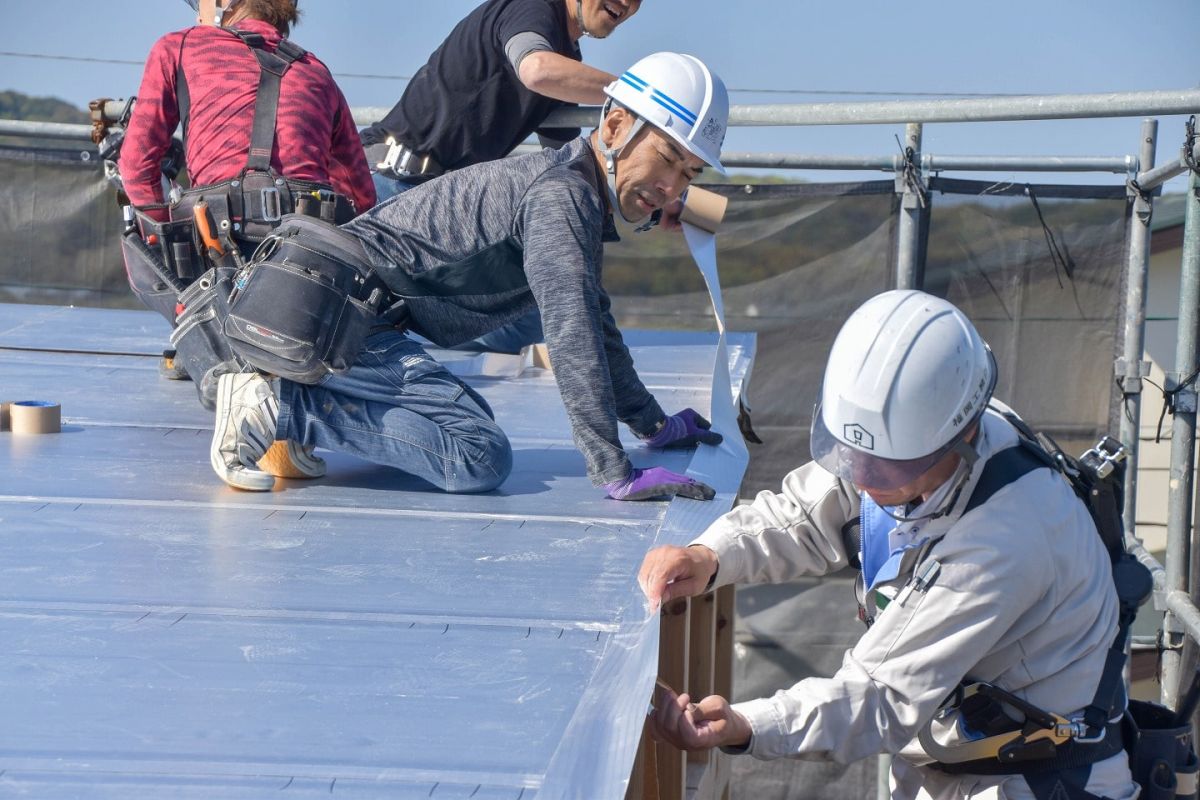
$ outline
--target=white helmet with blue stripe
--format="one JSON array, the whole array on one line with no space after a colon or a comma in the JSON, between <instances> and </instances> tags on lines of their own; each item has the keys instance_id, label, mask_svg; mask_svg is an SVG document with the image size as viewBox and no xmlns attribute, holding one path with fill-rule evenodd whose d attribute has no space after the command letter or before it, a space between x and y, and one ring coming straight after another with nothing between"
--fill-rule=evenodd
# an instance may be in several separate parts
<instances>
[{"instance_id":1,"label":"white helmet with blue stripe","mask_svg":"<svg viewBox=\"0 0 1200 800\"><path fill-rule=\"evenodd\" d=\"M670 137L688 152L702 160L722 175L727 173L719 158L728 126L729 104L727 90L722 80L711 72L701 61L693 56L671 52L658 52L642 58L603 90L611 100L605 107L605 114L612 100L636 114L640 122L647 122ZM640 128L640 123L631 132L623 144L606 152L610 175L613 171L612 160Z\"/></svg>"}]
</instances>

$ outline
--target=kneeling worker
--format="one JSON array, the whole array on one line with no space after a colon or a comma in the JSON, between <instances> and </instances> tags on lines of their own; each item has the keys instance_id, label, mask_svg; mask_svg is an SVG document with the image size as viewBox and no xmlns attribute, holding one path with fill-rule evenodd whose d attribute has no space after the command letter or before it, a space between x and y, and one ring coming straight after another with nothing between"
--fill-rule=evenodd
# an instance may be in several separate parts
<instances>
[{"instance_id":1,"label":"kneeling worker","mask_svg":"<svg viewBox=\"0 0 1200 800\"><path fill-rule=\"evenodd\" d=\"M293 210L342 222L374 205L375 191L346 100L324 63L286 37L298 18L297 0L185 0L197 13L197 25L164 35L152 47L120 153L119 169L125 191L142 218L140 237L156 245L131 251L123 242L130 285L142 301L170 322L176 363L195 383L202 406L215 408L216 375L237 368L212 320L211 306L197 290L208 284L225 285L225 277L275 228L283 214ZM324 475L325 463L308 449L283 440L266 454L261 466L279 477L314 478ZM160 164L181 122L191 187L175 197L164 197ZM159 262L156 270L138 251ZM209 246L199 250L194 243L203 239Z\"/></svg>"},{"instance_id":2,"label":"kneeling worker","mask_svg":"<svg viewBox=\"0 0 1200 800\"><path fill-rule=\"evenodd\" d=\"M1113 680L1102 681L1110 645L1117 638L1118 600L1110 557L1087 508L1064 478L1041 462L1014 477L987 467L1011 463L1019 433L991 397L998 372L990 351L967 318L950 303L920 292L893 290L868 301L845 322L830 353L811 436L812 461L785 476L780 494L761 492L754 502L722 516L688 547L663 546L647 553L638 579L652 603L699 593L711 584L782 582L860 565L859 614L869 627L832 678L808 678L773 696L732 705L719 695L698 700L662 691L653 723L659 737L683 749L727 748L765 759L786 757L847 763L882 753L893 753L893 798L1052 798L1128 800L1137 795L1119 733L1126 699ZM1008 762L993 747L1008 731L1042 742L1008 747ZM859 546L844 532L860 519ZM1085 733L1073 721L1098 719ZM1098 704L1104 684L1115 699ZM1062 721L1061 727L1030 723L1048 719ZM929 739L935 717L939 735Z\"/></svg>"},{"instance_id":3,"label":"kneeling worker","mask_svg":"<svg viewBox=\"0 0 1200 800\"><path fill-rule=\"evenodd\" d=\"M314 386L283 380L273 383L254 373L221 376L211 460L216 473L232 487L269 491L273 480L253 466L272 440L287 439L347 453L421 477L442 491L487 491L500 485L511 471L511 446L482 398L433 360L407 330L446 347L480 336L538 308L544 320L549 354L574 437L592 481L614 499L637 500L675 496L710 499L713 489L660 467L635 469L617 437L621 421L652 449L721 442L706 420L689 409L668 417L642 383L610 310L610 300L601 283L602 242L615 240L612 213L640 222L678 197L706 165L722 171L719 158L729 114L724 84L695 57L662 52L643 59L605 89L609 97L598 130L555 150L471 166L419 185L343 226L394 296L403 298L403 324L380 324L349 371L330 375Z\"/></svg>"}]
</instances>

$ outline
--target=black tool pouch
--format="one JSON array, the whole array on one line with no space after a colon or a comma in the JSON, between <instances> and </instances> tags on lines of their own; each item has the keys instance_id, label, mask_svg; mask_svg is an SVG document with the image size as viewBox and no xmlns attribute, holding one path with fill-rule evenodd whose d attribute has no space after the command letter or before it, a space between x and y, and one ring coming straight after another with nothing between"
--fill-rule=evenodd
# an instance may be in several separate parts
<instances>
[{"instance_id":1,"label":"black tool pouch","mask_svg":"<svg viewBox=\"0 0 1200 800\"><path fill-rule=\"evenodd\" d=\"M122 237L121 246L130 288L144 305L163 316L171 325L175 323L177 294L177 281L165 263L159 250L145 243L135 227Z\"/></svg>"},{"instance_id":2,"label":"black tool pouch","mask_svg":"<svg viewBox=\"0 0 1200 800\"><path fill-rule=\"evenodd\" d=\"M1130 700L1125 719L1125 738L1133 779L1142 787L1141 800L1197 800L1197 775L1200 765L1195 752L1190 720L1181 725L1176 719L1174 713L1164 706L1146 701Z\"/></svg>"},{"instance_id":3,"label":"black tool pouch","mask_svg":"<svg viewBox=\"0 0 1200 800\"><path fill-rule=\"evenodd\" d=\"M194 224L190 216L185 219L175 219L165 222L160 222L135 208L135 215L143 240L150 244L146 245L159 253L162 262L173 277L182 285L186 285L196 278L205 269L196 246ZM154 207L167 209L166 205Z\"/></svg>"},{"instance_id":4,"label":"black tool pouch","mask_svg":"<svg viewBox=\"0 0 1200 800\"><path fill-rule=\"evenodd\" d=\"M289 215L260 246L247 266L236 275L225 332L235 354L260 370L301 383L315 383L329 373L345 371L353 364L369 331L377 319L388 295L385 285L371 267L358 239L332 225L300 215Z\"/></svg>"},{"instance_id":5,"label":"black tool pouch","mask_svg":"<svg viewBox=\"0 0 1200 800\"><path fill-rule=\"evenodd\" d=\"M228 297L232 289L234 270L230 268L211 269L195 281L180 295L179 300L183 310L171 335L171 343L176 351L176 358L195 383L203 405L211 410L215 399L215 382L221 372L239 371L243 365L236 357L223 332L224 322L228 315Z\"/></svg>"}]
</instances>

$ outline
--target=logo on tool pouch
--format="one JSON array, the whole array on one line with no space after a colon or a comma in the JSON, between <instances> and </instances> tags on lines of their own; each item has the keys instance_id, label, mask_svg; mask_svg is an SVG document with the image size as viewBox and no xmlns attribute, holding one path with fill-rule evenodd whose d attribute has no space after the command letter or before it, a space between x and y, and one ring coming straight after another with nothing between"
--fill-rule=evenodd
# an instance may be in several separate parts
<instances>
[{"instance_id":1,"label":"logo on tool pouch","mask_svg":"<svg viewBox=\"0 0 1200 800\"><path fill-rule=\"evenodd\" d=\"M271 331L256 325L247 323L243 325L244 330L250 335L280 344L284 343L283 338Z\"/></svg>"},{"instance_id":2,"label":"logo on tool pouch","mask_svg":"<svg viewBox=\"0 0 1200 800\"><path fill-rule=\"evenodd\" d=\"M864 428L856 423L844 425L843 437L851 444L857 447L867 450L874 450L874 437Z\"/></svg>"}]
</instances>

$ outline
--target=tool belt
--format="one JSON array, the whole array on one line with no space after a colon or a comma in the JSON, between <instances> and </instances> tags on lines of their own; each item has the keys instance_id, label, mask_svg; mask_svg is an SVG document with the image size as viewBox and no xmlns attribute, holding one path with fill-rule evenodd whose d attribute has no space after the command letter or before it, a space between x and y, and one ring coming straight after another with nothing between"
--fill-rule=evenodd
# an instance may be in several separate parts
<instances>
[{"instance_id":1,"label":"tool belt","mask_svg":"<svg viewBox=\"0 0 1200 800\"><path fill-rule=\"evenodd\" d=\"M368 146L367 151L368 160L374 171L391 178L411 180L415 179L424 180L440 176L447 172L430 153L418 152L390 137L385 143Z\"/></svg>"},{"instance_id":2,"label":"tool belt","mask_svg":"<svg viewBox=\"0 0 1200 800\"><path fill-rule=\"evenodd\" d=\"M230 236L241 242L257 244L267 237L287 214L297 213L335 224L342 224L353 219L354 209L349 199L323 184L280 177L272 171L243 170L236 178L220 183L190 189L182 193L179 200L170 206L171 221L193 220L195 204L204 200L212 209L218 229L228 223Z\"/></svg>"},{"instance_id":3,"label":"tool belt","mask_svg":"<svg viewBox=\"0 0 1200 800\"><path fill-rule=\"evenodd\" d=\"M384 283L371 266L358 238L328 223L299 215L285 216L276 230L262 242L248 263L235 275L224 332L235 354L260 370L301 383L314 384L331 372L345 371L353 364L369 332L382 316L396 322L404 312L403 304L389 306L390 295Z\"/></svg>"}]
</instances>

